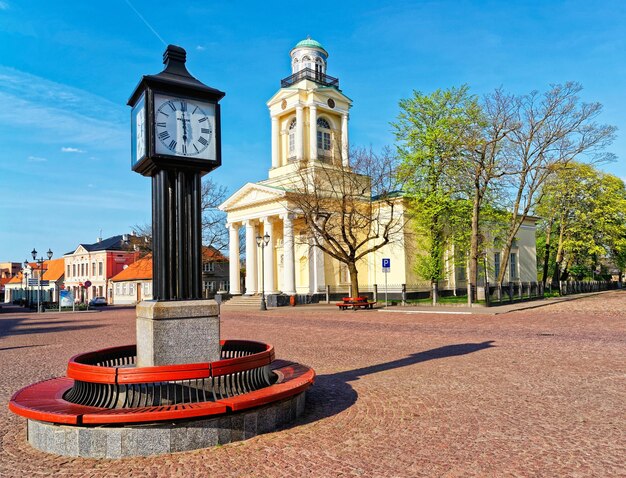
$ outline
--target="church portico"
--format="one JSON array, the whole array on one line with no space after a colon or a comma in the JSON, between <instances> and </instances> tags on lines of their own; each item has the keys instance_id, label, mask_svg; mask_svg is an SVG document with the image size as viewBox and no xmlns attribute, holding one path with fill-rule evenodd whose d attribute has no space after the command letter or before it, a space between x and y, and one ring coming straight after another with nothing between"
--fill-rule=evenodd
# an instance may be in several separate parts
<instances>
[{"instance_id":1,"label":"church portico","mask_svg":"<svg viewBox=\"0 0 626 478\"><path fill-rule=\"evenodd\" d=\"M260 294L263 288L266 294L281 294L291 295L296 294L295 263L295 249L294 216L286 211L282 211L274 214L259 216L252 218L243 218L237 222L229 222L227 226L229 233L229 256L237 259L240 255L239 228L245 228L245 290L241 291L240 282L240 269L238 260L230 260L230 295L253 295ZM257 243L266 235L270 236L267 245L261 249Z\"/></svg>"}]
</instances>

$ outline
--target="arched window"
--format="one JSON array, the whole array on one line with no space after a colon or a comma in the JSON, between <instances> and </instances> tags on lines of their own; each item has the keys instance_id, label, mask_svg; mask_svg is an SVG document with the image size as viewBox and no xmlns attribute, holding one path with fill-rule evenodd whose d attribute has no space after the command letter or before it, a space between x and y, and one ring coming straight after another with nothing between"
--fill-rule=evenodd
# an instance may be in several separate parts
<instances>
[{"instance_id":1,"label":"arched window","mask_svg":"<svg viewBox=\"0 0 626 478\"><path fill-rule=\"evenodd\" d=\"M309 56L304 56L302 59L302 63L304 68L306 68L313 69L311 59Z\"/></svg>"},{"instance_id":2,"label":"arched window","mask_svg":"<svg viewBox=\"0 0 626 478\"><path fill-rule=\"evenodd\" d=\"M326 119L322 118L317 118L317 148L323 152L331 151L331 128L329 123Z\"/></svg>"},{"instance_id":3,"label":"arched window","mask_svg":"<svg viewBox=\"0 0 626 478\"><path fill-rule=\"evenodd\" d=\"M317 79L321 79L322 76L324 72L323 60L319 57L317 57L315 61L315 74Z\"/></svg>"},{"instance_id":4,"label":"arched window","mask_svg":"<svg viewBox=\"0 0 626 478\"><path fill-rule=\"evenodd\" d=\"M289 156L293 156L295 153L295 142L296 124L296 119L294 118L289 125L288 132L288 146Z\"/></svg>"},{"instance_id":5,"label":"arched window","mask_svg":"<svg viewBox=\"0 0 626 478\"><path fill-rule=\"evenodd\" d=\"M297 58L294 58L292 64L292 73L295 73L300 70L299 69L298 66L299 66Z\"/></svg>"}]
</instances>

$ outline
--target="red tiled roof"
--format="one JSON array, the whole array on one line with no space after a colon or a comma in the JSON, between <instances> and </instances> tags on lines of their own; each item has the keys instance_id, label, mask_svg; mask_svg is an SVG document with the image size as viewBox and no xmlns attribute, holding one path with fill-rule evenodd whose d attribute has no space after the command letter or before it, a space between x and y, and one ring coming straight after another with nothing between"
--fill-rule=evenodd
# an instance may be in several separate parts
<instances>
[{"instance_id":1,"label":"red tiled roof","mask_svg":"<svg viewBox=\"0 0 626 478\"><path fill-rule=\"evenodd\" d=\"M219 251L215 248L211 246L202 246L202 257L203 261L210 262L228 262L228 258L227 258Z\"/></svg>"},{"instance_id":2,"label":"red tiled roof","mask_svg":"<svg viewBox=\"0 0 626 478\"><path fill-rule=\"evenodd\" d=\"M11 281L12 278L10 277L6 277L4 278L0 278L0 286L2 286Z\"/></svg>"},{"instance_id":3,"label":"red tiled roof","mask_svg":"<svg viewBox=\"0 0 626 478\"><path fill-rule=\"evenodd\" d=\"M47 280L56 281L61 278L64 274L64 258L45 261L44 265L45 271L42 277L43 280Z\"/></svg>"},{"instance_id":4,"label":"red tiled roof","mask_svg":"<svg viewBox=\"0 0 626 478\"><path fill-rule=\"evenodd\" d=\"M9 283L21 283L23 278L22 272L19 272L16 276L12 277L8 282Z\"/></svg>"},{"instance_id":5,"label":"red tiled roof","mask_svg":"<svg viewBox=\"0 0 626 478\"><path fill-rule=\"evenodd\" d=\"M145 257L136 261L116 275L109 279L114 282L145 279L152 279L152 259L151 254Z\"/></svg>"}]
</instances>

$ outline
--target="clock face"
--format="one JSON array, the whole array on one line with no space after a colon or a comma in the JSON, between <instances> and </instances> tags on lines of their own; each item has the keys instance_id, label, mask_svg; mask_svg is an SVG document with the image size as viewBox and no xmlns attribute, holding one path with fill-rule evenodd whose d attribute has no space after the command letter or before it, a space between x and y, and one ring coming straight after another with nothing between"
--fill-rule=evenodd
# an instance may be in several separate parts
<instances>
[{"instance_id":1,"label":"clock face","mask_svg":"<svg viewBox=\"0 0 626 478\"><path fill-rule=\"evenodd\" d=\"M138 112L136 118L136 156L138 160L145 156L146 150L146 137L145 112L145 108L142 106Z\"/></svg>"},{"instance_id":2,"label":"clock face","mask_svg":"<svg viewBox=\"0 0 626 478\"><path fill-rule=\"evenodd\" d=\"M154 102L155 111L154 128L156 153L161 154L212 160L216 160L216 150L214 133L215 127L215 104L184 98L169 97L155 93Z\"/></svg>"},{"instance_id":3,"label":"clock face","mask_svg":"<svg viewBox=\"0 0 626 478\"><path fill-rule=\"evenodd\" d=\"M133 166L146 156L146 111L144 97L143 94L140 99L133 108L131 115L131 166Z\"/></svg>"}]
</instances>

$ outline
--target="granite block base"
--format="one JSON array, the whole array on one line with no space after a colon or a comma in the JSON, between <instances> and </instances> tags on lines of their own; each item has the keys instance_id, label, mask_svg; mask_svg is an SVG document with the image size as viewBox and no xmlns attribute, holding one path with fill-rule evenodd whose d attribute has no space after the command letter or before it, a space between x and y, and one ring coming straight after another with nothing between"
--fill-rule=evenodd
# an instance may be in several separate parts
<instances>
[{"instance_id":1,"label":"granite block base","mask_svg":"<svg viewBox=\"0 0 626 478\"><path fill-rule=\"evenodd\" d=\"M241 412L228 414L217 417L179 422L165 422L120 426L100 426L96 427L60 425L29 419L27 423L27 434L30 445L42 451L58 455L91 458L107 458L114 459L138 456L147 456L192 450L230 443L250 438L257 435L274 431L286 425L304 413L306 391L297 395L265 406Z\"/></svg>"},{"instance_id":2,"label":"granite block base","mask_svg":"<svg viewBox=\"0 0 626 478\"><path fill-rule=\"evenodd\" d=\"M137 305L136 311L137 315L136 325L137 337L137 366L141 367L210 362L220 360L220 331L219 308L215 300L185 300L183 301L144 301Z\"/></svg>"}]
</instances>

